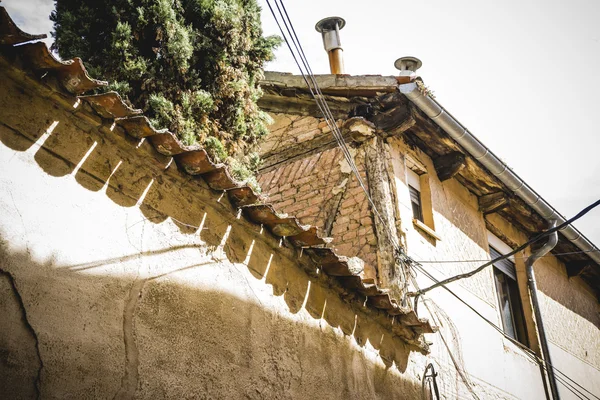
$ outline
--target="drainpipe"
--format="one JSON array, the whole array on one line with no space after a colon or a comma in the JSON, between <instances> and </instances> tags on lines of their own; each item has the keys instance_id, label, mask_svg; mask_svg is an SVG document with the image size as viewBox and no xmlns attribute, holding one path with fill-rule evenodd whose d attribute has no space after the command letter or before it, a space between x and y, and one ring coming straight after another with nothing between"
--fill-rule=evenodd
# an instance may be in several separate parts
<instances>
[{"instance_id":1,"label":"drainpipe","mask_svg":"<svg viewBox=\"0 0 600 400\"><path fill-rule=\"evenodd\" d=\"M328 54L331 74L344 74L343 50L341 44L339 31L345 26L345 19L338 17L329 17L319 21L314 28L322 34L323 43L324 47Z\"/></svg>"},{"instance_id":2,"label":"drainpipe","mask_svg":"<svg viewBox=\"0 0 600 400\"><path fill-rule=\"evenodd\" d=\"M555 231L549 238L548 242L536 252L529 257L525 262L527 277L527 281L535 317L536 325L540 341L543 359L546 363L546 369L549 384L552 395L552 399L556 400L560 399L555 378L553 369L550 365L552 364L549 349L545 332L537 294L537 287L534 273L533 264L540 258L544 256L552 250L556 245L558 241L558 235ZM546 374L544 370L543 364L540 364L540 369L547 398L548 396L546 381ZM553 228L557 225L557 220L553 220L548 222L550 223L549 229Z\"/></svg>"}]
</instances>

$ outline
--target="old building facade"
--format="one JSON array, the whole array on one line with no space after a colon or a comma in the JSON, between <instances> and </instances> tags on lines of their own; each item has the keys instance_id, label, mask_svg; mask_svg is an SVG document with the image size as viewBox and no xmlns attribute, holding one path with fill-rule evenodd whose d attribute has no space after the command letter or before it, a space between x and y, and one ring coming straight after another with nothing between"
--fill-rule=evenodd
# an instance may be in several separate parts
<instances>
[{"instance_id":1,"label":"old building facade","mask_svg":"<svg viewBox=\"0 0 600 400\"><path fill-rule=\"evenodd\" d=\"M411 270L421 287L435 283L425 273L441 280L471 271L488 260L509 252L549 227L542 216L496 175L480 162L481 156L490 152L482 144L480 149L461 145L447 132L457 121L439 121L429 115L450 115L421 89L418 81L403 83L396 77L357 76L317 76L318 83L328 100L341 132L350 145L353 159L373 195L386 195L384 202L379 201L380 213L388 213L404 250L421 268ZM449 397L545 398L545 391L539 366L519 345L541 355L540 343L527 284L526 261L533 251L528 248L471 277L448 285L457 297L440 288L430 291L418 312L439 326L439 332L430 339L434 344L428 357L440 372L437 379L443 395ZM267 72L262 105L271 112L275 122L272 133L263 149L265 161L260 179L275 207L323 228L332 238L332 247L342 254L365 259L364 277L393 290L402 277L390 275L391 264L381 254L389 251L377 226L377 220L358 181L330 132L330 128L314 109L300 76ZM598 263L589 257L597 248L582 250L560 233L558 245L549 253L534 264L541 312L553 365L559 370L557 389L561 398L577 398L582 391L587 397L597 395L599 374ZM572 383L565 375L582 385L584 389ZM416 96L430 105L413 101ZM470 134L460 125L461 135ZM393 210L386 210L386 204L393 204ZM426 107L440 107L432 111Z\"/></svg>"},{"instance_id":2,"label":"old building facade","mask_svg":"<svg viewBox=\"0 0 600 400\"><path fill-rule=\"evenodd\" d=\"M433 283L422 270L439 280L472 270L495 251L505 253L547 227L545 220L476 159L477 155L461 146L418 105L415 82L400 82L394 77L323 76L318 78L352 158L349 164L298 76L267 72L261 106L274 117L271 133L262 150L265 161L259 175L263 196L231 178L225 166L212 163L204 149L183 147L171 133L153 129L139 110L128 108L116 94L82 95L103 83L88 77L80 60L55 61L45 46L19 30L0 7L0 211L0 393L2 398L135 398L278 399L319 398L396 399L431 398L431 364L438 376L434 378L442 398L545 398L540 369L529 354L474 313L467 304L509 336L539 354L539 344L525 281L527 249L506 262L448 286L458 297L438 288L429 292L414 307L414 292ZM600 344L597 263L562 235L554 252L536 262L534 268L553 365L584 387L579 392L600 395ZM399 261L391 243L395 243L424 269L418 271ZM574 395L558 382L561 399Z\"/></svg>"}]
</instances>

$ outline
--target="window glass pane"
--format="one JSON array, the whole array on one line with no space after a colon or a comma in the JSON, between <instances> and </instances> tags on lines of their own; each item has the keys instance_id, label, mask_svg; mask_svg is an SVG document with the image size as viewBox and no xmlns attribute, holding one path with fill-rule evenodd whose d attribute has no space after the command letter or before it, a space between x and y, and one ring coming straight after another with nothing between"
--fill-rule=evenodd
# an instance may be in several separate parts
<instances>
[{"instance_id":1,"label":"window glass pane","mask_svg":"<svg viewBox=\"0 0 600 400\"><path fill-rule=\"evenodd\" d=\"M494 268L494 272L501 314L504 331L506 334L514 339L517 339L514 326L512 309L509 294L509 289L507 281L507 276L496 268Z\"/></svg>"},{"instance_id":2,"label":"window glass pane","mask_svg":"<svg viewBox=\"0 0 600 400\"><path fill-rule=\"evenodd\" d=\"M423 222L422 213L420 206L413 202L411 202L412 205L413 217L418 220L422 222Z\"/></svg>"},{"instance_id":3,"label":"window glass pane","mask_svg":"<svg viewBox=\"0 0 600 400\"><path fill-rule=\"evenodd\" d=\"M509 259L494 262L493 267L496 287L504 332L512 338L517 340L523 344L528 345L528 341L527 332L521 299L517 279L515 264ZM511 251L509 247L501 243L505 248L502 253L491 246L489 248L490 257L495 260L507 251Z\"/></svg>"},{"instance_id":4,"label":"window glass pane","mask_svg":"<svg viewBox=\"0 0 600 400\"><path fill-rule=\"evenodd\" d=\"M527 332L523 310L521 299L517 282L518 281L507 278L508 287L512 313L515 332L516 332L517 340L526 345L528 345L528 341Z\"/></svg>"},{"instance_id":5,"label":"window glass pane","mask_svg":"<svg viewBox=\"0 0 600 400\"><path fill-rule=\"evenodd\" d=\"M410 185L408 186L410 195L412 209L414 218L423 222L422 208L421 205L420 192Z\"/></svg>"}]
</instances>

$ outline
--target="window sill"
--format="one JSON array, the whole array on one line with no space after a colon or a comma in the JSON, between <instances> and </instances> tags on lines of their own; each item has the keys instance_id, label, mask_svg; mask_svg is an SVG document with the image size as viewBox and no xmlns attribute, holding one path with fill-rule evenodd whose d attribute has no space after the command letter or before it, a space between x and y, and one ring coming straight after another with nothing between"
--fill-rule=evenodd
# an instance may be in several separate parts
<instances>
[{"instance_id":1,"label":"window sill","mask_svg":"<svg viewBox=\"0 0 600 400\"><path fill-rule=\"evenodd\" d=\"M441 239L436 233L436 232L429 227L418 219L413 219L413 225L424 233L431 237L431 238L435 240L440 241Z\"/></svg>"}]
</instances>

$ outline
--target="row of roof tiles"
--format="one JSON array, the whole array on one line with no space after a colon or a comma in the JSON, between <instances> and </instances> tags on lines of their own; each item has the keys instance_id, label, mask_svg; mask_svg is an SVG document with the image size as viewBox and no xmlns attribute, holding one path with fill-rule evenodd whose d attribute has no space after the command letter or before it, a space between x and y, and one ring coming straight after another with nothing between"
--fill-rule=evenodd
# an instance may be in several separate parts
<instances>
[{"instance_id":1,"label":"row of roof tiles","mask_svg":"<svg viewBox=\"0 0 600 400\"><path fill-rule=\"evenodd\" d=\"M4 8L0 6L0 47L10 47L21 69L34 72L38 76L44 73L54 74L67 92L88 103L100 117L113 120L126 131L128 135L139 139L147 138L158 152L164 155L173 157L180 169L188 174L202 177L213 190L226 192L233 205L242 211L243 215L251 222L265 226L276 236L288 239L293 245L303 250L322 271L336 279L345 289L359 293L367 298L367 305L397 317L402 325L413 330L416 338L422 333L431 333L435 331L426 319L421 319L410 309L400 307L396 301L390 297L387 291L370 282L364 280L349 267L348 258L337 254L333 249L326 247L330 240L321 236L317 227L301 224L297 218L280 214L248 185L233 178L225 164L213 162L203 147L183 145L174 134L165 129L156 130L140 110L129 107L116 92L88 95L81 95L86 92L107 85L107 82L94 79L88 75L80 58L66 61L57 60L43 42L26 43L46 36L44 35L31 35L21 31L14 23ZM404 338L416 344L415 338Z\"/></svg>"}]
</instances>

